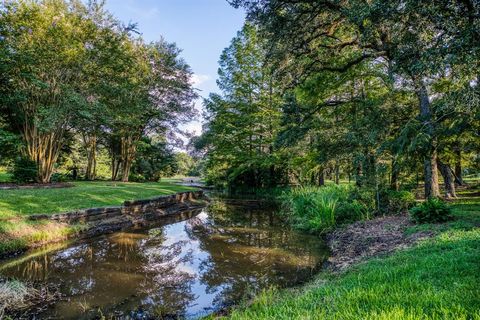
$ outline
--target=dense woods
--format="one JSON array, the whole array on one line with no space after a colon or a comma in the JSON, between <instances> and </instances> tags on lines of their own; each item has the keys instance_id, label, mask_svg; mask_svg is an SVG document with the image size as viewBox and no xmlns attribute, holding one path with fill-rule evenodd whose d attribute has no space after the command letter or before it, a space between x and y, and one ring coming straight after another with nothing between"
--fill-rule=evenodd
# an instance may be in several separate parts
<instances>
[{"instance_id":1,"label":"dense woods","mask_svg":"<svg viewBox=\"0 0 480 320\"><path fill-rule=\"evenodd\" d=\"M179 132L178 125L194 116L193 100L198 96L191 84L192 70L180 56L180 49L162 39L152 43L145 43L139 35L134 24L125 25L106 12L102 1L91 1L86 5L81 1L46 0L42 1L4 1L0 8L0 106L1 110L0 125L1 163L13 166L14 175L21 181L50 182L56 169L63 167L63 172L74 178L81 173L88 181L97 178L99 169L104 178L126 181L131 177L139 179L156 180L163 174L171 174L176 172L172 146L167 141L167 137L174 138Z\"/></svg>"},{"instance_id":2,"label":"dense woods","mask_svg":"<svg viewBox=\"0 0 480 320\"><path fill-rule=\"evenodd\" d=\"M423 184L426 197L455 197L455 187L464 184L463 175L478 172L480 89L480 31L479 4L474 1L431 1L427 3L415 1L292 1L281 0L260 1L234 0L232 4L247 11L248 21L221 56L218 85L222 91L221 95L213 94L205 102L207 119L204 134L194 142L206 155L206 176L212 183L234 186L263 187L289 184L323 185L326 179L355 181L356 185L376 190L410 189Z\"/></svg>"}]
</instances>

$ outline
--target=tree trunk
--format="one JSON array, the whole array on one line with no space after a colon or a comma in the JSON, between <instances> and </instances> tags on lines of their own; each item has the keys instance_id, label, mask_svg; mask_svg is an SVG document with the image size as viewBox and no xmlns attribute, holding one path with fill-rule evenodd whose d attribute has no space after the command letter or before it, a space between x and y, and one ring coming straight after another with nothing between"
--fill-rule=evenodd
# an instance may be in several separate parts
<instances>
[{"instance_id":1,"label":"tree trunk","mask_svg":"<svg viewBox=\"0 0 480 320\"><path fill-rule=\"evenodd\" d=\"M356 177L355 175L356 182L356 186L361 187L363 184L363 172L362 163L360 162L358 162L356 170Z\"/></svg>"},{"instance_id":2,"label":"tree trunk","mask_svg":"<svg viewBox=\"0 0 480 320\"><path fill-rule=\"evenodd\" d=\"M429 137L429 143L426 154L424 156L424 172L425 194L425 198L439 197L440 193L438 181L436 140L434 127L433 125L430 104L427 88L421 79L417 84L417 95L419 99L419 109L422 120L422 125L426 128L426 132Z\"/></svg>"},{"instance_id":3,"label":"tree trunk","mask_svg":"<svg viewBox=\"0 0 480 320\"><path fill-rule=\"evenodd\" d=\"M458 186L462 186L465 185L463 178L462 167L461 151L460 147L456 147L455 150L455 166L454 170L455 178L455 182Z\"/></svg>"},{"instance_id":4,"label":"tree trunk","mask_svg":"<svg viewBox=\"0 0 480 320\"><path fill-rule=\"evenodd\" d=\"M444 163L439 160L437 160L440 171L444 180L445 190L445 196L447 199L456 198L455 182L455 178L453 173L452 170L449 165Z\"/></svg>"},{"instance_id":5,"label":"tree trunk","mask_svg":"<svg viewBox=\"0 0 480 320\"><path fill-rule=\"evenodd\" d=\"M126 136L121 138L121 143L122 165L122 175L121 182L128 182L131 168L136 152L136 140L130 136Z\"/></svg>"},{"instance_id":6,"label":"tree trunk","mask_svg":"<svg viewBox=\"0 0 480 320\"><path fill-rule=\"evenodd\" d=\"M340 181L340 172L338 163L336 163L335 166L335 184L339 185Z\"/></svg>"},{"instance_id":7,"label":"tree trunk","mask_svg":"<svg viewBox=\"0 0 480 320\"><path fill-rule=\"evenodd\" d=\"M119 159L112 151L112 163L111 167L112 171L111 179L112 181L116 181L118 176L119 169L121 165L121 159Z\"/></svg>"},{"instance_id":8,"label":"tree trunk","mask_svg":"<svg viewBox=\"0 0 480 320\"><path fill-rule=\"evenodd\" d=\"M318 185L320 186L324 186L325 184L325 174L324 169L320 169L318 173Z\"/></svg>"},{"instance_id":9,"label":"tree trunk","mask_svg":"<svg viewBox=\"0 0 480 320\"><path fill-rule=\"evenodd\" d=\"M88 180L94 180L96 176L96 155L97 141L96 136L91 136L84 139L86 143L87 151L87 158L86 179Z\"/></svg>"},{"instance_id":10,"label":"tree trunk","mask_svg":"<svg viewBox=\"0 0 480 320\"><path fill-rule=\"evenodd\" d=\"M25 124L23 135L26 145L26 152L28 157L37 164L38 173L37 176L37 181L40 183L49 183L54 170L54 166L58 158L63 141L63 130L47 133L39 133L37 127L34 125Z\"/></svg>"},{"instance_id":11,"label":"tree trunk","mask_svg":"<svg viewBox=\"0 0 480 320\"><path fill-rule=\"evenodd\" d=\"M390 187L392 190L397 191L399 190L399 182L400 170L398 164L397 158L395 156L392 161L392 166L391 164L392 169L391 170Z\"/></svg>"}]
</instances>

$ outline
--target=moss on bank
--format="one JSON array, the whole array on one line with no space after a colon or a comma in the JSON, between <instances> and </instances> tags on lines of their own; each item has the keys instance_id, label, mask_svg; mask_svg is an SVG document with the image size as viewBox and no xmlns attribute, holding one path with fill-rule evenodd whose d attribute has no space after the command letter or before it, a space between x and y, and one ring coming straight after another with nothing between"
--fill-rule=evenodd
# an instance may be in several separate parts
<instances>
[{"instance_id":1,"label":"moss on bank","mask_svg":"<svg viewBox=\"0 0 480 320\"><path fill-rule=\"evenodd\" d=\"M480 282L480 198L473 191L470 196L465 194L453 205L455 220L448 223L431 225L422 225L409 228L404 231L410 233L426 229L436 232L434 237L420 242L415 247L399 251L389 256L371 259L349 269L345 272L336 274L325 272L314 281L305 287L292 290L270 290L262 293L247 307L236 310L228 317L232 319L391 319L480 319L480 290L477 286Z\"/></svg>"}]
</instances>

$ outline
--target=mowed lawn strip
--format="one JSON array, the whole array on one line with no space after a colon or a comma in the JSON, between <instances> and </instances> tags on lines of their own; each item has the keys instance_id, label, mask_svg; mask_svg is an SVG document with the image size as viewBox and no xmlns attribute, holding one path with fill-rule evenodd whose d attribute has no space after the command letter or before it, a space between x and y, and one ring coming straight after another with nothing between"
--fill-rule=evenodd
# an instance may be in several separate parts
<instances>
[{"instance_id":1,"label":"mowed lawn strip","mask_svg":"<svg viewBox=\"0 0 480 320\"><path fill-rule=\"evenodd\" d=\"M11 218L39 213L44 214L50 214L88 208L121 205L125 200L148 199L156 196L172 194L179 192L195 190L194 188L173 184L168 182L148 183L95 182L75 182L74 187L64 188L40 189L22 189L0 190L0 219Z\"/></svg>"},{"instance_id":2,"label":"mowed lawn strip","mask_svg":"<svg viewBox=\"0 0 480 320\"><path fill-rule=\"evenodd\" d=\"M259 295L251 305L233 312L229 317L235 319L381 319L387 320L404 319L480 319L480 198L475 197L468 199L461 199L453 205L455 220L445 224L427 225L411 228L405 232L415 232L414 229L433 230L437 235L420 243L412 248L399 251L389 256L372 259L360 264L341 274L322 273L317 280L305 287L293 290L269 290Z\"/></svg>"}]
</instances>

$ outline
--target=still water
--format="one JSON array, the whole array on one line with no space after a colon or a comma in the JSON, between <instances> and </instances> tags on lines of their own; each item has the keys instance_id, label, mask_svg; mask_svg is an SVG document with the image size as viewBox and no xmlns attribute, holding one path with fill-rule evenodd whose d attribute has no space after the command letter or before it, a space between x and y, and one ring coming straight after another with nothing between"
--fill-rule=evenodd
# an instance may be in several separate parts
<instances>
[{"instance_id":1,"label":"still water","mask_svg":"<svg viewBox=\"0 0 480 320\"><path fill-rule=\"evenodd\" d=\"M0 263L0 277L7 279L17 279L40 285L48 285L59 289L62 298L35 317L41 319L94 319L100 314L117 319L198 318L236 303L262 289L270 287L290 287L309 280L319 269L326 256L326 249L322 241L316 237L296 233L282 225L274 211L253 209L243 206L230 206L217 201L205 209L185 214L176 221L168 220L149 229L117 233L83 242L63 245L54 249L33 252L27 256Z\"/></svg>"}]
</instances>

